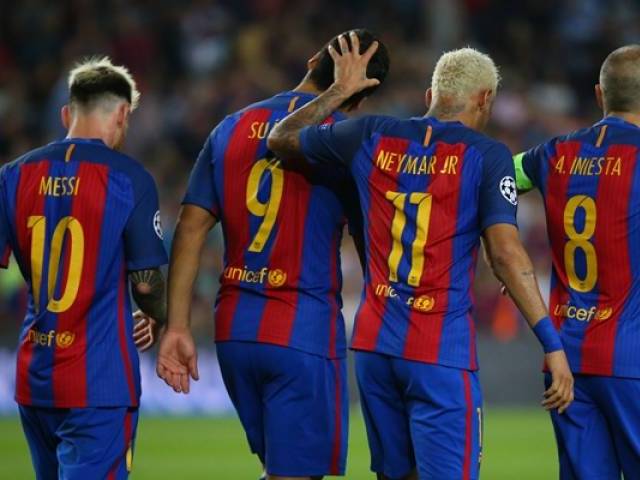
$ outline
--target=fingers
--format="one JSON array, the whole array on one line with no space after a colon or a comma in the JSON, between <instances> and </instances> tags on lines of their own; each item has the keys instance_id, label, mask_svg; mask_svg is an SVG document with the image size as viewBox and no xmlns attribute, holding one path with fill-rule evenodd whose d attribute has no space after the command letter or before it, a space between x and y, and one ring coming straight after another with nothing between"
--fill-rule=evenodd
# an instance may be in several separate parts
<instances>
[{"instance_id":1,"label":"fingers","mask_svg":"<svg viewBox=\"0 0 640 480\"><path fill-rule=\"evenodd\" d=\"M360 42L356 32L354 31L350 31L349 33L351 44L351 51L355 54L359 54L360 52Z\"/></svg>"},{"instance_id":2,"label":"fingers","mask_svg":"<svg viewBox=\"0 0 640 480\"><path fill-rule=\"evenodd\" d=\"M555 378L552 384L544 393L544 399L542 402L542 406L547 410L552 410L557 409L561 415L569 406L573 401L574 397L573 388L573 381L569 378L564 378L559 380Z\"/></svg>"},{"instance_id":3,"label":"fingers","mask_svg":"<svg viewBox=\"0 0 640 480\"><path fill-rule=\"evenodd\" d=\"M190 360L189 363L189 372L192 378L197 381L199 380L199 376L197 362L197 356L194 355Z\"/></svg>"},{"instance_id":4,"label":"fingers","mask_svg":"<svg viewBox=\"0 0 640 480\"><path fill-rule=\"evenodd\" d=\"M349 52L349 47L345 36L343 35L339 35L338 38L338 42L339 46L340 54L343 55Z\"/></svg>"},{"instance_id":5,"label":"fingers","mask_svg":"<svg viewBox=\"0 0 640 480\"><path fill-rule=\"evenodd\" d=\"M378 41L374 41L368 48L363 55L363 59L368 63L377 50L379 46L379 42Z\"/></svg>"}]
</instances>

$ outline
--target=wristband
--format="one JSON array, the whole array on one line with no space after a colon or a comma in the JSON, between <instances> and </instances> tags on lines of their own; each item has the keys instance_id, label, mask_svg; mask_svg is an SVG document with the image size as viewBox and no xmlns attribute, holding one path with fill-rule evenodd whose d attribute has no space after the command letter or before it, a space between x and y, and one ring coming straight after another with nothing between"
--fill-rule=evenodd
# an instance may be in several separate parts
<instances>
[{"instance_id":1,"label":"wristband","mask_svg":"<svg viewBox=\"0 0 640 480\"><path fill-rule=\"evenodd\" d=\"M559 350L563 350L563 346L559 335L550 318L547 316L540 320L532 330L542 345L545 353L551 353Z\"/></svg>"}]
</instances>

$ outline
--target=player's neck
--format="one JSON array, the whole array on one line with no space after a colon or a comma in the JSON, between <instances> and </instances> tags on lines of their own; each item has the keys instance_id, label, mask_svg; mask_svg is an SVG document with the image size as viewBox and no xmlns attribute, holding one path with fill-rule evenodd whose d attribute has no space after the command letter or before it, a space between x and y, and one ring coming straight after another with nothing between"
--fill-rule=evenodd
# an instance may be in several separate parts
<instances>
[{"instance_id":1,"label":"player's neck","mask_svg":"<svg viewBox=\"0 0 640 480\"><path fill-rule=\"evenodd\" d=\"M115 135L104 124L104 122L100 122L92 118L88 118L76 117L70 126L67 134L67 138L92 139L101 139L107 146L112 147L114 142Z\"/></svg>"},{"instance_id":2,"label":"player's neck","mask_svg":"<svg viewBox=\"0 0 640 480\"><path fill-rule=\"evenodd\" d=\"M305 78L292 90L293 92L304 93L315 95L320 95L322 92L306 75Z\"/></svg>"},{"instance_id":3,"label":"player's neck","mask_svg":"<svg viewBox=\"0 0 640 480\"><path fill-rule=\"evenodd\" d=\"M604 117L615 117L620 118L629 123L633 124L638 127L640 127L640 114L638 114L627 112L607 112Z\"/></svg>"},{"instance_id":4,"label":"player's neck","mask_svg":"<svg viewBox=\"0 0 640 480\"><path fill-rule=\"evenodd\" d=\"M476 130L480 130L480 126L478 122L477 116L466 111L456 112L458 113L452 113L444 111L441 111L437 108L430 108L425 116L435 118L439 121L444 122L454 122L458 121L467 127Z\"/></svg>"}]
</instances>

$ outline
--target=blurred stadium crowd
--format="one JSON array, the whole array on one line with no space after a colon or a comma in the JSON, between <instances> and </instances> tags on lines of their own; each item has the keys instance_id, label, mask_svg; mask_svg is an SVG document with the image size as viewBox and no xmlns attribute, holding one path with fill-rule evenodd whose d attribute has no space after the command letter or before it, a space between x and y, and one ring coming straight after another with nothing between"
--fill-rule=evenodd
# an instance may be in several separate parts
<instances>
[{"instance_id":1,"label":"blurred stadium crowd","mask_svg":"<svg viewBox=\"0 0 640 480\"><path fill-rule=\"evenodd\" d=\"M354 27L367 27L380 35L390 50L392 65L389 79L378 95L367 102L365 111L405 116L424 114L423 94L436 59L444 50L470 44L492 55L500 67L504 83L495 106L491 133L518 152L552 136L595 121L599 114L592 94L600 63L610 50L640 37L640 4L633 0L523 0L518 2L482 0L265 0L26 0L0 1L0 165L30 149L64 135L59 120L59 109L66 99L66 73L75 60L87 55L107 54L133 71L142 92L141 106L132 119L126 151L149 167L159 184L167 244L171 241L173 227L192 163L212 127L227 114L254 101L293 87L305 72L305 60L335 33ZM498 285L483 268L477 282L478 323L504 340L517 336L519 323L510 304L498 299ZM202 335L212 337L211 306L222 261L220 232L211 235L198 285L194 324ZM13 345L26 298L16 268L0 275L0 340L6 345ZM545 275L549 268L544 222L536 193L522 200L520 211L521 230L546 288ZM352 312L359 296L360 271L350 246L344 258L346 312Z\"/></svg>"}]
</instances>

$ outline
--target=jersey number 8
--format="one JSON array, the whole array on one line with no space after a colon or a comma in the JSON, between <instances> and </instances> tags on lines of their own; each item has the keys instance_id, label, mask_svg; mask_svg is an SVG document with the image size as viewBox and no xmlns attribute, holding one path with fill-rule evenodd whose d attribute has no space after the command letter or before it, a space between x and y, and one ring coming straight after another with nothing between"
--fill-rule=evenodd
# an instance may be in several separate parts
<instances>
[{"instance_id":1,"label":"jersey number 8","mask_svg":"<svg viewBox=\"0 0 640 480\"><path fill-rule=\"evenodd\" d=\"M597 215L595 202L593 198L583 195L577 195L570 198L564 209L564 229L568 239L564 249L564 262L570 288L578 292L585 293L591 291L596 285L598 274L598 268L596 250L591 240L595 232ZM583 251L586 261L586 272L584 278L580 278L576 270L575 257L578 249ZM584 228L578 233L575 224L576 211L580 208L584 209Z\"/></svg>"}]
</instances>

